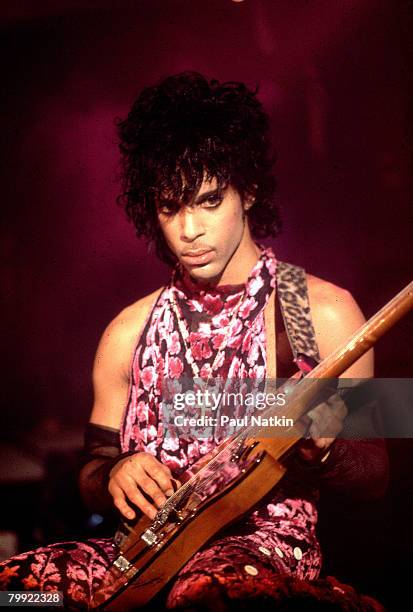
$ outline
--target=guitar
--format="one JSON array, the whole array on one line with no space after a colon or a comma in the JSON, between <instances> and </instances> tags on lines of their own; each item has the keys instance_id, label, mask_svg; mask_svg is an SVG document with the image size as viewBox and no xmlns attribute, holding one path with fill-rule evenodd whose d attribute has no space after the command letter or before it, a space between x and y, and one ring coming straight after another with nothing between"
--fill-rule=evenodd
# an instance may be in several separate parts
<instances>
[{"instance_id":1,"label":"guitar","mask_svg":"<svg viewBox=\"0 0 413 612\"><path fill-rule=\"evenodd\" d=\"M286 418L291 419L292 425L284 428L282 436L275 436L271 426L258 427L248 424L221 443L209 454L203 457L181 476L182 486L170 496L153 520L143 515L129 528L130 533L121 544L119 554L105 576L102 586L95 593L92 608L127 611L145 605L172 579L201 546L225 526L241 517L268 493L280 480L287 470L282 461L304 434L305 428L303 418L314 400L322 391L327 379L338 377L363 354L402 317L413 307L413 281L349 338L346 343L321 362L306 377L289 379L276 393L284 393L287 399L283 412ZM264 419L276 414L277 407L267 406L261 414Z\"/></svg>"}]
</instances>

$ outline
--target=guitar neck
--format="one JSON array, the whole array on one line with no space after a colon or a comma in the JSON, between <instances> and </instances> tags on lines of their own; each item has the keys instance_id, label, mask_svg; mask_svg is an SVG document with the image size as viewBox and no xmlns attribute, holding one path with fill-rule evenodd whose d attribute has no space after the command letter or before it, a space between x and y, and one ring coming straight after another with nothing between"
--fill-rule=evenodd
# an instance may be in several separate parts
<instances>
[{"instance_id":1,"label":"guitar neck","mask_svg":"<svg viewBox=\"0 0 413 612\"><path fill-rule=\"evenodd\" d=\"M379 338L385 334L400 319L413 307L413 280L389 302L384 306L370 319L350 337L346 343L335 351L312 370L311 377L330 378L339 376L375 344Z\"/></svg>"}]
</instances>

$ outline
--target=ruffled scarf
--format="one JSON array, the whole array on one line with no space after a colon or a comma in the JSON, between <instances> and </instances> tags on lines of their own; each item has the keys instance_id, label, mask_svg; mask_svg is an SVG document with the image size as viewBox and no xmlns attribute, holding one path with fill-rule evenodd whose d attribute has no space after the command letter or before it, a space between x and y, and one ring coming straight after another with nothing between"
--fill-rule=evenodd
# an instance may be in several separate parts
<instances>
[{"instance_id":1,"label":"ruffled scarf","mask_svg":"<svg viewBox=\"0 0 413 612\"><path fill-rule=\"evenodd\" d=\"M245 284L219 286L206 289L194 282L188 274L176 268L170 282L161 293L144 328L134 354L130 394L121 432L122 451L134 450L150 452L167 465L176 473L180 473L215 446L220 436L212 429L209 435L200 439L185 435L178 431L173 435L166 435L162 406L164 401L165 383L174 382L176 391L182 378L193 379L194 373L189 361L193 359L200 371L200 377L206 380L218 378L228 379L264 379L266 370L266 340L264 320L264 310L275 284L276 260L271 248L261 248L261 254ZM190 360L185 356L186 349L176 314L170 303L174 300L182 321L188 332L187 344L190 349Z\"/></svg>"}]
</instances>

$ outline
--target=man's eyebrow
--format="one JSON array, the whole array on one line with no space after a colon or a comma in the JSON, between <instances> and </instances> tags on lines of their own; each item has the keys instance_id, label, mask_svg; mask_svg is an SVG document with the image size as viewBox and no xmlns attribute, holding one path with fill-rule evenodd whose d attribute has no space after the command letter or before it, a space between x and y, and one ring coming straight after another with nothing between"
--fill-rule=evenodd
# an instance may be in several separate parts
<instances>
[{"instance_id":1,"label":"man's eyebrow","mask_svg":"<svg viewBox=\"0 0 413 612\"><path fill-rule=\"evenodd\" d=\"M225 189L224 185L223 187L217 187L213 189L207 191L201 194L196 197L193 203L196 204L201 204L205 201L212 196L220 196ZM157 200L157 206L171 206L180 207L181 202L173 196L160 195Z\"/></svg>"},{"instance_id":2,"label":"man's eyebrow","mask_svg":"<svg viewBox=\"0 0 413 612\"><path fill-rule=\"evenodd\" d=\"M156 206L159 207L166 206L175 207L179 207L179 202L176 198L172 197L164 196L160 195L156 200Z\"/></svg>"},{"instance_id":3,"label":"man's eyebrow","mask_svg":"<svg viewBox=\"0 0 413 612\"><path fill-rule=\"evenodd\" d=\"M217 188L207 191L196 197L195 202L195 204L200 204L202 203L210 197L213 196L217 196L221 194L223 190L223 188L217 187Z\"/></svg>"}]
</instances>

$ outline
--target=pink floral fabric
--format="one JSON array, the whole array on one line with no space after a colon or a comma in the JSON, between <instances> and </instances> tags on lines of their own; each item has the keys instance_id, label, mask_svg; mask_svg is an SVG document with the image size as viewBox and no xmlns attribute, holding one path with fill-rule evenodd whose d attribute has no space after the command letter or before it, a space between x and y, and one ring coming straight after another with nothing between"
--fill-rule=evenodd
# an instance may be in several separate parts
<instances>
[{"instance_id":1,"label":"pink floral fabric","mask_svg":"<svg viewBox=\"0 0 413 612\"><path fill-rule=\"evenodd\" d=\"M264 320L264 309L275 285L276 260L270 248L262 252L245 285L205 289L194 283L188 275L177 270L171 282L161 293L143 331L133 359L130 395L121 430L122 451L134 449L151 453L170 468L176 478L210 450L222 439L222 432L214 427L209 436L165 435L162 405L165 395L162 381L175 379L177 383L185 376L193 378L193 372L185 357L185 348L171 300L175 302L188 329L191 353L200 370L201 379L213 378L263 380L266 372L266 340ZM292 574L303 579L315 579L321 570L321 554L315 531L317 519L315 490L308 486L295 486L294 476L267 498L239 524L223 534L205 549L197 553L179 574L168 596L168 608L189 605L214 582L230 586L232 595L242 597L244 581L259 583L264 575ZM252 564L255 575L248 574L244 567Z\"/></svg>"},{"instance_id":2,"label":"pink floral fabric","mask_svg":"<svg viewBox=\"0 0 413 612\"><path fill-rule=\"evenodd\" d=\"M147 451L158 457L177 477L213 448L221 438L222 432L215 430L200 438L177 435L165 435L162 406L164 380L179 382L182 375L193 376L185 355L185 349L171 302L172 296L188 328L191 352L203 378L218 376L227 379L264 379L266 370L266 340L264 320L264 310L275 283L276 260L270 248L263 250L245 285L204 289L196 285L188 275L175 272L171 282L161 293L138 341L133 360L130 393L121 428L121 451ZM317 579L321 566L321 555L315 531L317 516L315 504L317 492L292 476L266 498L239 523L227 530L192 558L181 571L169 594L167 604L170 609L191 604L214 583L225 589L234 598L246 596L246 590L262 592L263 586L280 574L292 575L302 579ZM66 607L80 608L89 606L92 591L98 587L106 570L117 555L111 539L56 544L14 557L0 565L0 589L64 590Z\"/></svg>"},{"instance_id":3,"label":"pink floral fabric","mask_svg":"<svg viewBox=\"0 0 413 612\"><path fill-rule=\"evenodd\" d=\"M116 549L111 539L91 539L84 542L67 542L54 544L18 555L7 561L0 564L0 590L13 591L11 590L63 591L65 608L70 609L87 609L93 592L100 584L106 571L116 556Z\"/></svg>"},{"instance_id":4,"label":"pink floral fabric","mask_svg":"<svg viewBox=\"0 0 413 612\"><path fill-rule=\"evenodd\" d=\"M188 274L176 270L170 283L160 295L143 331L134 356L132 367L132 381L129 400L125 413L121 433L122 451L133 449L152 453L168 466L177 477L199 458L213 449L222 438L222 431L215 430L210 436L187 438L181 431L171 435L165 435L162 402L165 395L165 381L175 381L174 392L180 392L180 382L185 376L189 379L193 378L193 372L185 356L185 347L175 313L171 306L171 300L175 301L181 316L188 328L188 341L192 356L200 371L200 378L207 378L264 380L266 368L264 309L275 284L276 261L272 249L263 249L259 260L252 270L246 284L205 289L193 282Z\"/></svg>"}]
</instances>

